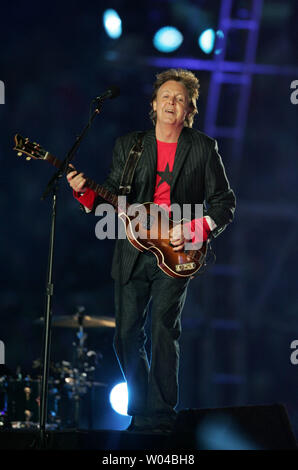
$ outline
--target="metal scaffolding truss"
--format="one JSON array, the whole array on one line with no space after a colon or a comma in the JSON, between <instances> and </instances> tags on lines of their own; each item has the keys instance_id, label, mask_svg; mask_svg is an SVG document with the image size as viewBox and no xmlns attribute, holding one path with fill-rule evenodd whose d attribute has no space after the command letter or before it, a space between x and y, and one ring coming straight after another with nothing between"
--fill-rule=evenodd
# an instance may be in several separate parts
<instances>
[{"instance_id":1,"label":"metal scaffolding truss","mask_svg":"<svg viewBox=\"0 0 298 470\"><path fill-rule=\"evenodd\" d=\"M220 45L214 47L220 47L220 53L214 56L216 68L211 75L205 120L205 132L213 137L230 140L231 156L233 160L233 185L238 186L240 164L251 90L253 66L255 62L262 9L262 0L251 0L250 20L232 18L232 12L233 0L222 0L221 5L218 28L223 33L220 38ZM213 359L209 363L209 375L206 379L215 404L227 404L231 399L234 404L242 404L246 402L247 396L247 362L245 317L243 277L239 274L232 278L230 282L233 291L231 297L232 301L227 304L230 310L223 321L221 327L215 328L209 328L209 356ZM245 38L242 61L243 67L237 72L226 72L223 65L226 59L231 32L235 35L239 30ZM226 125L224 121L226 113L220 113L220 100L224 85L227 94L227 87L237 88L238 93L231 93L235 100L234 107L235 113L233 125ZM237 266L242 258L241 254L243 250L243 236L240 225L235 225L233 232L233 244L232 265ZM219 348L221 337L226 339L226 354L228 359L222 367L228 370L217 372ZM217 286L212 282L207 285L206 295L213 297L212 292ZM215 313L219 302L213 301L209 307ZM230 316L239 322L229 329ZM216 121L221 114L221 125ZM210 348L217 353L210 354Z\"/></svg>"},{"instance_id":2,"label":"metal scaffolding truss","mask_svg":"<svg viewBox=\"0 0 298 470\"><path fill-rule=\"evenodd\" d=\"M252 0L252 6L249 20L237 19L233 19L231 15L233 0L223 0L221 3L218 28L223 34L217 38L215 47L220 48L220 53L215 55L215 69L211 75L208 97L205 121L205 132L210 135L215 137L232 139L234 143L233 147L233 153L239 158L241 155L241 150L247 117L251 86L253 66L255 61L262 8L262 0ZM236 111L235 122L233 126L218 125L217 122L220 96L223 84L239 87L239 94L236 101ZM239 71L231 72L226 72L224 65L227 53L228 43L231 31L237 30L245 31L247 35L246 43L243 51L244 55L242 62L243 66Z\"/></svg>"},{"instance_id":3,"label":"metal scaffolding truss","mask_svg":"<svg viewBox=\"0 0 298 470\"><path fill-rule=\"evenodd\" d=\"M227 139L230 145L231 166L233 171L233 187L237 187L240 179L239 171L251 93L252 78L257 74L298 76L298 67L268 65L255 63L263 4L263 0L250 0L249 20L233 17L233 7L237 5L238 0L222 0L219 16L218 31L223 31L216 39L215 50L221 51L211 60L201 60L190 58L152 58L148 60L149 64L159 67L178 67L211 72L205 118L204 132L212 137L222 140ZM233 239L229 265L215 265L207 277L201 279L200 305L202 305L206 320L203 324L197 346L197 356L202 355L202 361L197 361L197 394L200 400L200 405L215 406L225 405L229 403L242 404L246 402L248 385L247 362L246 354L248 314L248 309L245 305L244 288L239 261L243 259L245 236L241 223L236 223L228 236ZM290 236L286 252L279 257L279 264L272 270L272 274L258 294L252 307L253 312L259 312L264 302L274 286L277 271L293 243L295 237ZM263 203L258 204L237 200L238 212L242 210L246 215L261 214L267 216L276 211L276 206L270 207ZM233 125L224 122L226 113L220 113L221 96L228 92L229 87L238 93L232 93L235 99L234 107L235 112ZM245 38L242 50L243 55L235 61L228 59L231 33L235 34L239 32ZM227 305L221 304L218 288L229 277L229 292L226 292ZM288 206L279 211L281 216L296 219L297 208ZM229 359L225 361L221 360L224 355Z\"/></svg>"}]
</instances>

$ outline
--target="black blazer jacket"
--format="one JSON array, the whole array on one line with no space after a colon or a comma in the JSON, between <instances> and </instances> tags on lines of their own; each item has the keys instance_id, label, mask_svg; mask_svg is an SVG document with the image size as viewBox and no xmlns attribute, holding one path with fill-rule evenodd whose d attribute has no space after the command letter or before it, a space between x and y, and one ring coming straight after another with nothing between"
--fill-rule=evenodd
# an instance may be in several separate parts
<instances>
[{"instance_id":1,"label":"black blazer jacket","mask_svg":"<svg viewBox=\"0 0 298 470\"><path fill-rule=\"evenodd\" d=\"M195 129L184 127L179 137L173 168L170 195L171 203L186 204L204 204L204 215L209 215L217 225L216 229L212 231L212 237L218 236L233 219L236 203L235 195L229 184L221 157L218 152L217 142L202 132ZM157 156L157 145L154 128L145 133L144 140L144 149L137 165L132 184L131 192L128 198L128 203L141 203L153 201L156 178ZM129 153L137 138L137 132L132 132L117 139L114 147L112 163L109 174L102 185L115 194L119 194L119 187L124 166ZM112 264L111 274L113 279L118 280L122 283L128 282L135 263L140 253L137 249L132 246L128 240L118 238L116 242ZM91 213L95 213L96 206L103 201L101 197L96 197Z\"/></svg>"}]
</instances>

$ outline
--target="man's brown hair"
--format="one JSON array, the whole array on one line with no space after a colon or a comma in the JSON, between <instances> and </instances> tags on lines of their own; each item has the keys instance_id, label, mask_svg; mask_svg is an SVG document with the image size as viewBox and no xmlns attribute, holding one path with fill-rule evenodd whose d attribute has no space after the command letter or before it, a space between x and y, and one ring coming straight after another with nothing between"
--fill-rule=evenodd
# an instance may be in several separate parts
<instances>
[{"instance_id":1,"label":"man's brown hair","mask_svg":"<svg viewBox=\"0 0 298 470\"><path fill-rule=\"evenodd\" d=\"M192 127L194 118L198 111L196 102L199 96L199 88L200 86L198 78L191 71L184 69L169 69L156 75L156 80L153 86L153 93L151 99L151 109L149 114L152 121L155 126L156 122L156 113L153 109L153 102L156 98L158 90L164 83L170 80L180 81L185 87L188 93L190 111L186 117L184 122L184 126L188 127Z\"/></svg>"}]
</instances>

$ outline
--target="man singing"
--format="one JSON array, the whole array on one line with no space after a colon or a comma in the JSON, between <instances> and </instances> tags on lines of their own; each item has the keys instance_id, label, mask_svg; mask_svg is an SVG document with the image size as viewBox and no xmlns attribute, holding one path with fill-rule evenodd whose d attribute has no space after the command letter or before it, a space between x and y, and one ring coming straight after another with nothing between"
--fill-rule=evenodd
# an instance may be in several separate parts
<instances>
[{"instance_id":1,"label":"man singing","mask_svg":"<svg viewBox=\"0 0 298 470\"><path fill-rule=\"evenodd\" d=\"M129 391L128 413L132 418L128 431L141 432L168 433L172 431L176 415L175 409L178 399L179 340L181 332L181 315L190 278L173 278L164 273L157 265L155 256L150 252L142 253L133 247L127 239L117 239L115 247L111 273L115 283L115 309L116 327L114 341L114 348ZM197 101L199 94L199 81L192 72L182 69L171 69L158 74L154 83L150 115L154 127L144 134L143 150L135 171L128 203L141 203L149 201L169 208L171 204L192 204L204 204L204 216L185 223L185 228L177 224L170 232L170 239L175 251L183 250L186 242L192 236L193 241L215 237L233 220L235 208L235 195L230 187L218 149L216 141L198 130L192 129L194 116L197 112ZM116 139L110 174L102 185L115 194L119 194L119 187L126 159L137 138L137 131ZM68 174L67 178L76 198L87 212L95 212L96 205L103 201L94 191L87 187L84 174L73 171ZM144 329L149 303L152 299L151 355L149 359L145 348L146 336Z\"/></svg>"}]
</instances>

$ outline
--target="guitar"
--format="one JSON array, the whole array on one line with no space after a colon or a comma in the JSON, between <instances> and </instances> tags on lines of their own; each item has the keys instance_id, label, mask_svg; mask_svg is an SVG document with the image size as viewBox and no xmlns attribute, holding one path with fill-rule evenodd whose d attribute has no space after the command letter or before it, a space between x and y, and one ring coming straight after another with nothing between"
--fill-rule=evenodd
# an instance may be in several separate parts
<instances>
[{"instance_id":1,"label":"guitar","mask_svg":"<svg viewBox=\"0 0 298 470\"><path fill-rule=\"evenodd\" d=\"M167 212L159 206L152 202L148 202L134 206L133 213L137 212L139 206L141 210L138 216L134 215L129 215L129 205L126 201L124 205L118 198L118 196L96 183L91 178L86 178L86 186L90 188L94 191L101 197L113 206L124 224L127 238L132 245L141 252L150 251L156 256L158 267L169 276L175 278L184 278L193 276L202 266L206 264L205 260L208 248L209 240L202 243L199 249L174 251L170 243L169 234L169 230L183 221L187 223L188 219L183 219L176 221L170 219ZM27 155L26 159L46 160L58 169L62 166L62 162L58 159L42 148L39 144L30 142L28 138L24 138L20 135L16 133L14 150L18 151L18 156ZM75 169L69 166L66 171L66 174Z\"/></svg>"}]
</instances>

